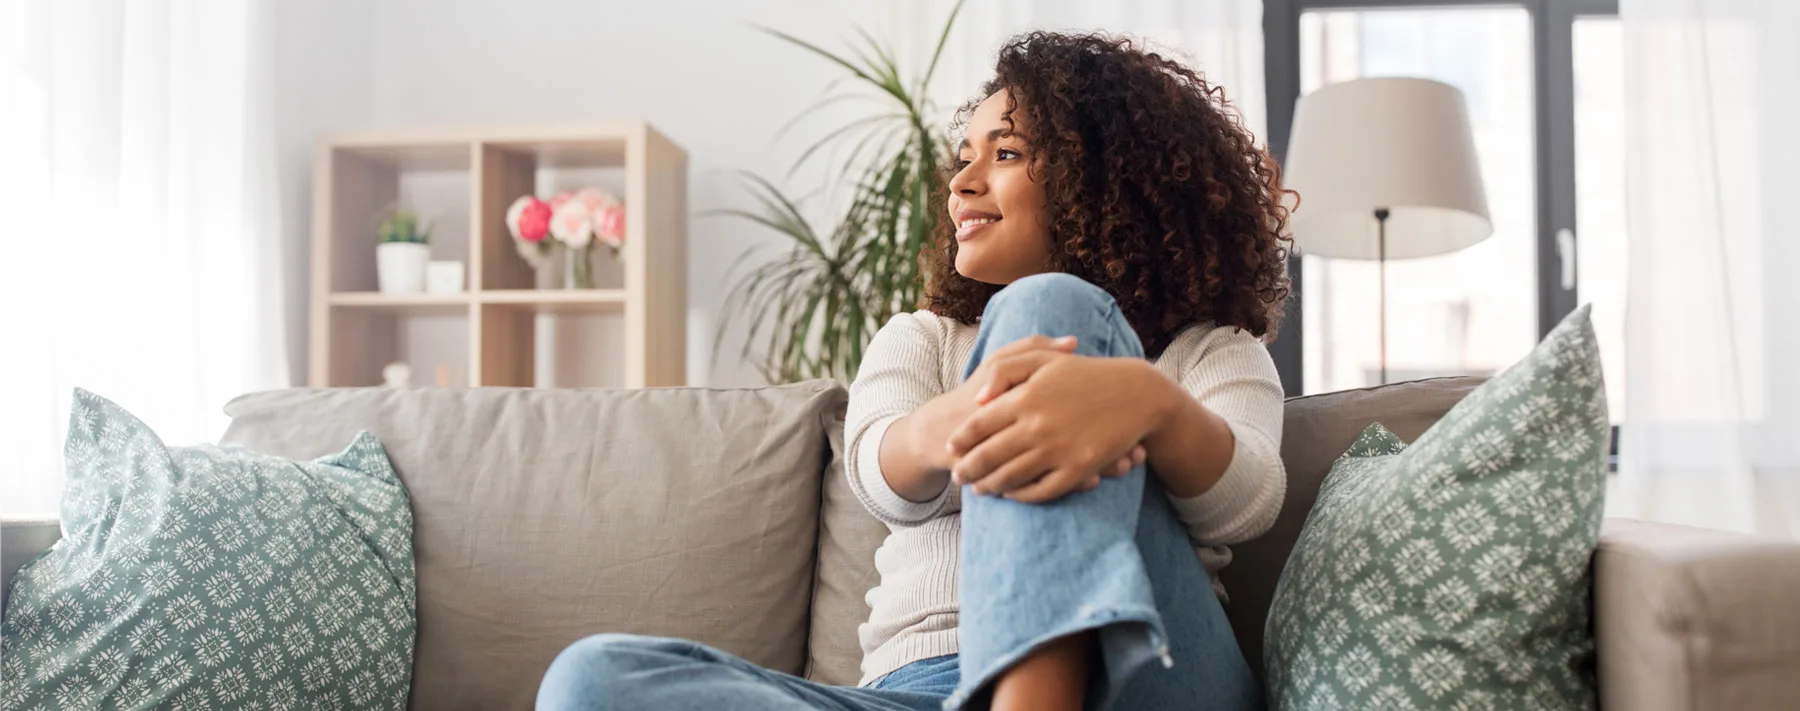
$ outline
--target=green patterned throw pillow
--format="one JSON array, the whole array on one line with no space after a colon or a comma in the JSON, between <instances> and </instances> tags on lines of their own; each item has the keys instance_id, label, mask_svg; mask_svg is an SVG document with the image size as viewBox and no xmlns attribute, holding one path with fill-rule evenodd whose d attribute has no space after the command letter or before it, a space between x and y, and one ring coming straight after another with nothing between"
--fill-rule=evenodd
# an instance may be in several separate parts
<instances>
[{"instance_id":1,"label":"green patterned throw pillow","mask_svg":"<svg viewBox=\"0 0 1800 711\"><path fill-rule=\"evenodd\" d=\"M76 391L66 447L67 484L62 511L65 536L49 552L18 571L0 632L0 710L75 709L405 709L417 626L410 501L380 444L365 432L341 453L310 462L294 462L234 448L165 446L149 428L116 405L84 391Z\"/></svg>"},{"instance_id":2,"label":"green patterned throw pillow","mask_svg":"<svg viewBox=\"0 0 1800 711\"><path fill-rule=\"evenodd\" d=\"M1277 711L1340 709L1595 709L1592 636L1589 630L1589 563L1600 528L1609 424L1595 339L1585 305L1569 316L1524 360L1474 391L1408 447L1380 424L1370 426L1333 467L1282 574L1267 621L1265 658L1270 702Z\"/></svg>"}]
</instances>

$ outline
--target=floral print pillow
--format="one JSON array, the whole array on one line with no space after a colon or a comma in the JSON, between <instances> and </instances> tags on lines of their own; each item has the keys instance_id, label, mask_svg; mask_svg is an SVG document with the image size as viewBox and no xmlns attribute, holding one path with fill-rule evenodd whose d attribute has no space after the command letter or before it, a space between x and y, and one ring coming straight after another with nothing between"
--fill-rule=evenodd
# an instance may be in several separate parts
<instances>
[{"instance_id":1,"label":"floral print pillow","mask_svg":"<svg viewBox=\"0 0 1800 711\"><path fill-rule=\"evenodd\" d=\"M1271 706L1278 711L1322 709L1592 709L1597 707L1593 640L1589 622L1590 559L1596 545L1602 514L1609 421L1594 335L1585 305L1567 318L1525 359L1473 392L1410 446L1376 423L1334 464L1283 572L1267 621L1265 657Z\"/></svg>"},{"instance_id":2,"label":"floral print pillow","mask_svg":"<svg viewBox=\"0 0 1800 711\"><path fill-rule=\"evenodd\" d=\"M404 709L408 701L416 626L416 583L412 554L412 517L407 494L376 438L364 432L342 453L300 463L235 448L167 446L142 422L104 398L77 390L66 445L67 485L61 513L65 536L51 550L18 572L0 630L0 710L119 708L258 709L327 708Z\"/></svg>"}]
</instances>

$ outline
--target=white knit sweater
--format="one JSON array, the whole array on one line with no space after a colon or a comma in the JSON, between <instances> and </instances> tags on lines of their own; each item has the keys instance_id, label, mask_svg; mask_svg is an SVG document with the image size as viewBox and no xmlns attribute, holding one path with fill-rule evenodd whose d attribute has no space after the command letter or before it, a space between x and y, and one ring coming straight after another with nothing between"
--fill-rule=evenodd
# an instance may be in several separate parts
<instances>
[{"instance_id":1,"label":"white knit sweater","mask_svg":"<svg viewBox=\"0 0 1800 711\"><path fill-rule=\"evenodd\" d=\"M958 386L976 339L977 328L923 310L895 316L872 340L850 391L846 429L849 444L845 472L861 503L892 530L874 558L881 582L867 594L872 616L858 631L863 651L863 685L913 661L957 652L960 489L951 485L929 502L913 502L898 495L888 484L879 466L880 443L889 426L927 401ZM1170 498L1220 596L1217 572L1231 560L1227 545L1247 541L1261 534L1273 523L1285 493L1285 471L1278 452L1282 428L1283 393L1274 364L1264 345L1247 331L1206 325L1192 327L1179 334L1156 361L1157 367L1230 425L1236 448L1226 472L1212 488L1194 499Z\"/></svg>"}]
</instances>

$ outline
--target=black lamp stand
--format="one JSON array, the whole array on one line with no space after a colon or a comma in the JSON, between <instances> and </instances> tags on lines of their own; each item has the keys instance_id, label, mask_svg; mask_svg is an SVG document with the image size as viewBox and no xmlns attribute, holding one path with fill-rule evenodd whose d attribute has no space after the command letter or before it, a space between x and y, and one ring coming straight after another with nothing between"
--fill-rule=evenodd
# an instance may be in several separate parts
<instances>
[{"instance_id":1,"label":"black lamp stand","mask_svg":"<svg viewBox=\"0 0 1800 711\"><path fill-rule=\"evenodd\" d=\"M1385 226L1390 214L1389 208L1382 207L1374 209L1373 213L1378 225L1379 317L1380 369L1380 384L1385 385L1388 381L1386 298L1386 260L1387 244Z\"/></svg>"}]
</instances>

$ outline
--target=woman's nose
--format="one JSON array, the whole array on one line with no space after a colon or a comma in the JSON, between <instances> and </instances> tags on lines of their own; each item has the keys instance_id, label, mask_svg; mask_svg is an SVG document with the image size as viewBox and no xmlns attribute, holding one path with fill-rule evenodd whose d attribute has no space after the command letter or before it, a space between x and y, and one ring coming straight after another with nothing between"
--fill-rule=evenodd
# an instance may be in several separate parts
<instances>
[{"instance_id":1,"label":"woman's nose","mask_svg":"<svg viewBox=\"0 0 1800 711\"><path fill-rule=\"evenodd\" d=\"M952 177L949 186L952 193L960 195L977 195L985 192L985 182L980 172L979 164L973 162L965 166Z\"/></svg>"}]
</instances>

